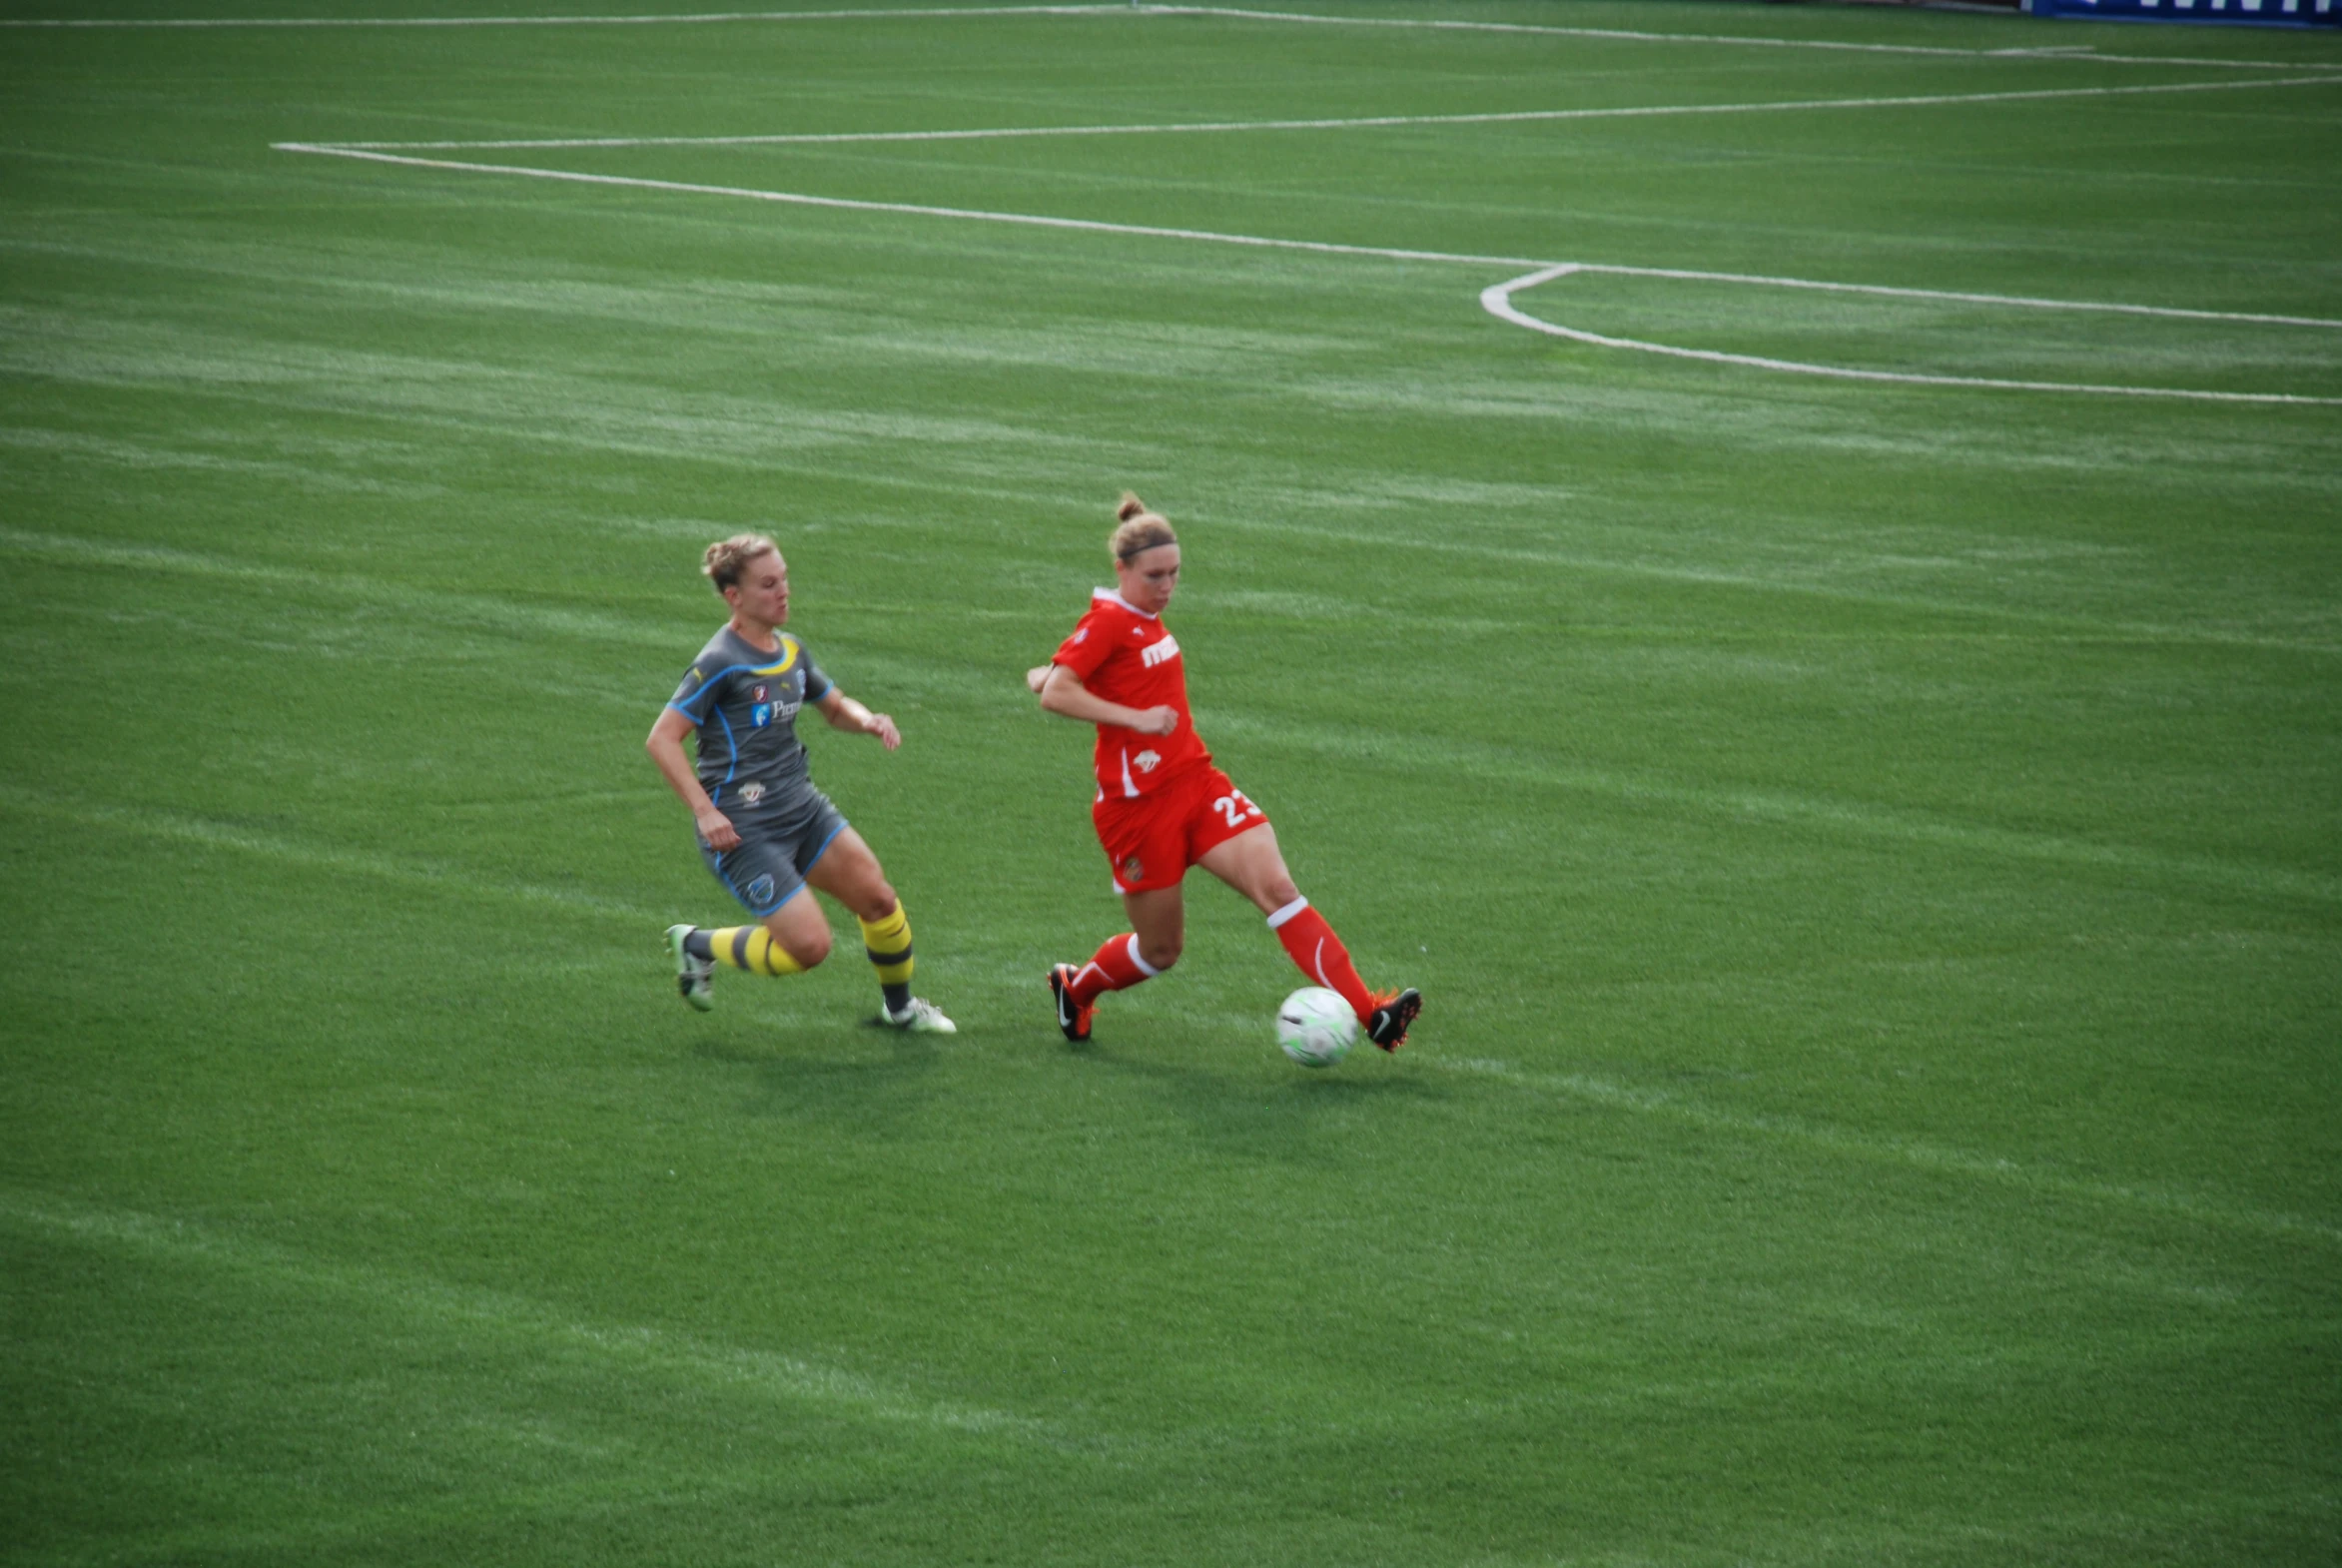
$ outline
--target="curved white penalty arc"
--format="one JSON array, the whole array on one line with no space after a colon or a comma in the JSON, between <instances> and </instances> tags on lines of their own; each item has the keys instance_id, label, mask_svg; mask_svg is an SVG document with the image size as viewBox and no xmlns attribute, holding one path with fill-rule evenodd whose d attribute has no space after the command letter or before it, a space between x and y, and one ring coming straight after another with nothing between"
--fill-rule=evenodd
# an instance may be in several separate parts
<instances>
[{"instance_id":1,"label":"curved white penalty arc","mask_svg":"<svg viewBox=\"0 0 2342 1568\"><path fill-rule=\"evenodd\" d=\"M1724 365L1841 380L1908 385L2168 398L2224 402L2342 406L2342 397L2051 382L1873 371L1682 347L1606 336L1541 320L1518 309L1511 300L1514 294L1575 273L1597 271L1627 273L1631 270L1560 263L1482 290L1479 303L1491 316L1538 333L1591 345Z\"/></svg>"}]
</instances>

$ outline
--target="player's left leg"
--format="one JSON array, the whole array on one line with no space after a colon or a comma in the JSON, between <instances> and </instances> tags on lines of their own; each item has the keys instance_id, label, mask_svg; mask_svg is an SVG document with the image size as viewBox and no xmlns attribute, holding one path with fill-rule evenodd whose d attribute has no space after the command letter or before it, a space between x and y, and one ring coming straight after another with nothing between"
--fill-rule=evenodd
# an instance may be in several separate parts
<instances>
[{"instance_id":1,"label":"player's left leg","mask_svg":"<svg viewBox=\"0 0 2342 1568\"><path fill-rule=\"evenodd\" d=\"M1131 928L1106 939L1086 963L1054 965L1048 976L1060 1029L1073 1044L1089 1041L1097 1002L1105 993L1133 988L1161 975L1178 961L1183 945L1183 899L1181 884L1186 868L1186 818L1193 805L1192 790L1175 783L1159 796L1098 801L1092 817L1110 867L1114 889L1122 896Z\"/></svg>"},{"instance_id":2,"label":"player's left leg","mask_svg":"<svg viewBox=\"0 0 2342 1568\"><path fill-rule=\"evenodd\" d=\"M906 912L873 851L855 830L843 824L804 870L808 884L838 900L857 916L867 953L881 986L884 1004L881 1022L912 1032L956 1033L956 1025L931 1003L911 995L914 947Z\"/></svg>"},{"instance_id":3,"label":"player's left leg","mask_svg":"<svg viewBox=\"0 0 2342 1568\"><path fill-rule=\"evenodd\" d=\"M1371 994L1359 976L1341 939L1300 893L1284 863L1272 827L1264 819L1202 852L1196 863L1255 904L1298 969L1315 983L1338 992L1378 1046L1395 1051L1421 1007L1419 995L1411 990L1383 995Z\"/></svg>"}]
</instances>

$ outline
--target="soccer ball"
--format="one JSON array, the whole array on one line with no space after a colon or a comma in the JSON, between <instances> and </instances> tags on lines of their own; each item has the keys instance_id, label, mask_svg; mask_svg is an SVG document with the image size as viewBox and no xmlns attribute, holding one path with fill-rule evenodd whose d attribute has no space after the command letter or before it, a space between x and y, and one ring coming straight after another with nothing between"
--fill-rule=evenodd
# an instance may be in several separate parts
<instances>
[{"instance_id":1,"label":"soccer ball","mask_svg":"<svg viewBox=\"0 0 2342 1568\"><path fill-rule=\"evenodd\" d=\"M1307 1068L1331 1067L1344 1059L1354 1040L1357 1028L1355 1016L1341 995L1329 989L1312 987L1299 990L1287 997L1278 1009L1276 1029L1279 1044L1288 1058Z\"/></svg>"}]
</instances>

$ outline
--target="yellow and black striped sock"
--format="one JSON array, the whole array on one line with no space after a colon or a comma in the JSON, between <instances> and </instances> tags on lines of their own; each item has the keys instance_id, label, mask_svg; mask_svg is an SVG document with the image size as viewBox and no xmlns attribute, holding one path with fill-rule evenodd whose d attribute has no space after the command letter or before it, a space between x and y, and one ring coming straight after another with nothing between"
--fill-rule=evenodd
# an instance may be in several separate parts
<instances>
[{"instance_id":1,"label":"yellow and black striped sock","mask_svg":"<svg viewBox=\"0 0 2342 1568\"><path fill-rule=\"evenodd\" d=\"M898 1014L909 1005L911 997L910 983L913 971L913 941L905 911L899 899L893 911L878 921L859 921L869 959L877 973L889 1013Z\"/></svg>"},{"instance_id":2,"label":"yellow and black striped sock","mask_svg":"<svg viewBox=\"0 0 2342 1568\"><path fill-rule=\"evenodd\" d=\"M803 972L804 968L761 925L714 929L710 934L710 947L716 961L750 973L776 977Z\"/></svg>"}]
</instances>

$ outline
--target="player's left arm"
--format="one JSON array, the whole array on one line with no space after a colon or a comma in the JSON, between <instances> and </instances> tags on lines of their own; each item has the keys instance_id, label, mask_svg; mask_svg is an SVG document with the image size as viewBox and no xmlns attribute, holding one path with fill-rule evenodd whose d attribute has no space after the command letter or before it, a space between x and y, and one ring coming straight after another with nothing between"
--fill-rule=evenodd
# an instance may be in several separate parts
<instances>
[{"instance_id":1,"label":"player's left arm","mask_svg":"<svg viewBox=\"0 0 2342 1568\"><path fill-rule=\"evenodd\" d=\"M873 712L860 702L848 696L839 688L833 686L813 704L832 727L846 732L876 736L888 752L897 749L901 743L900 731L890 716Z\"/></svg>"}]
</instances>

